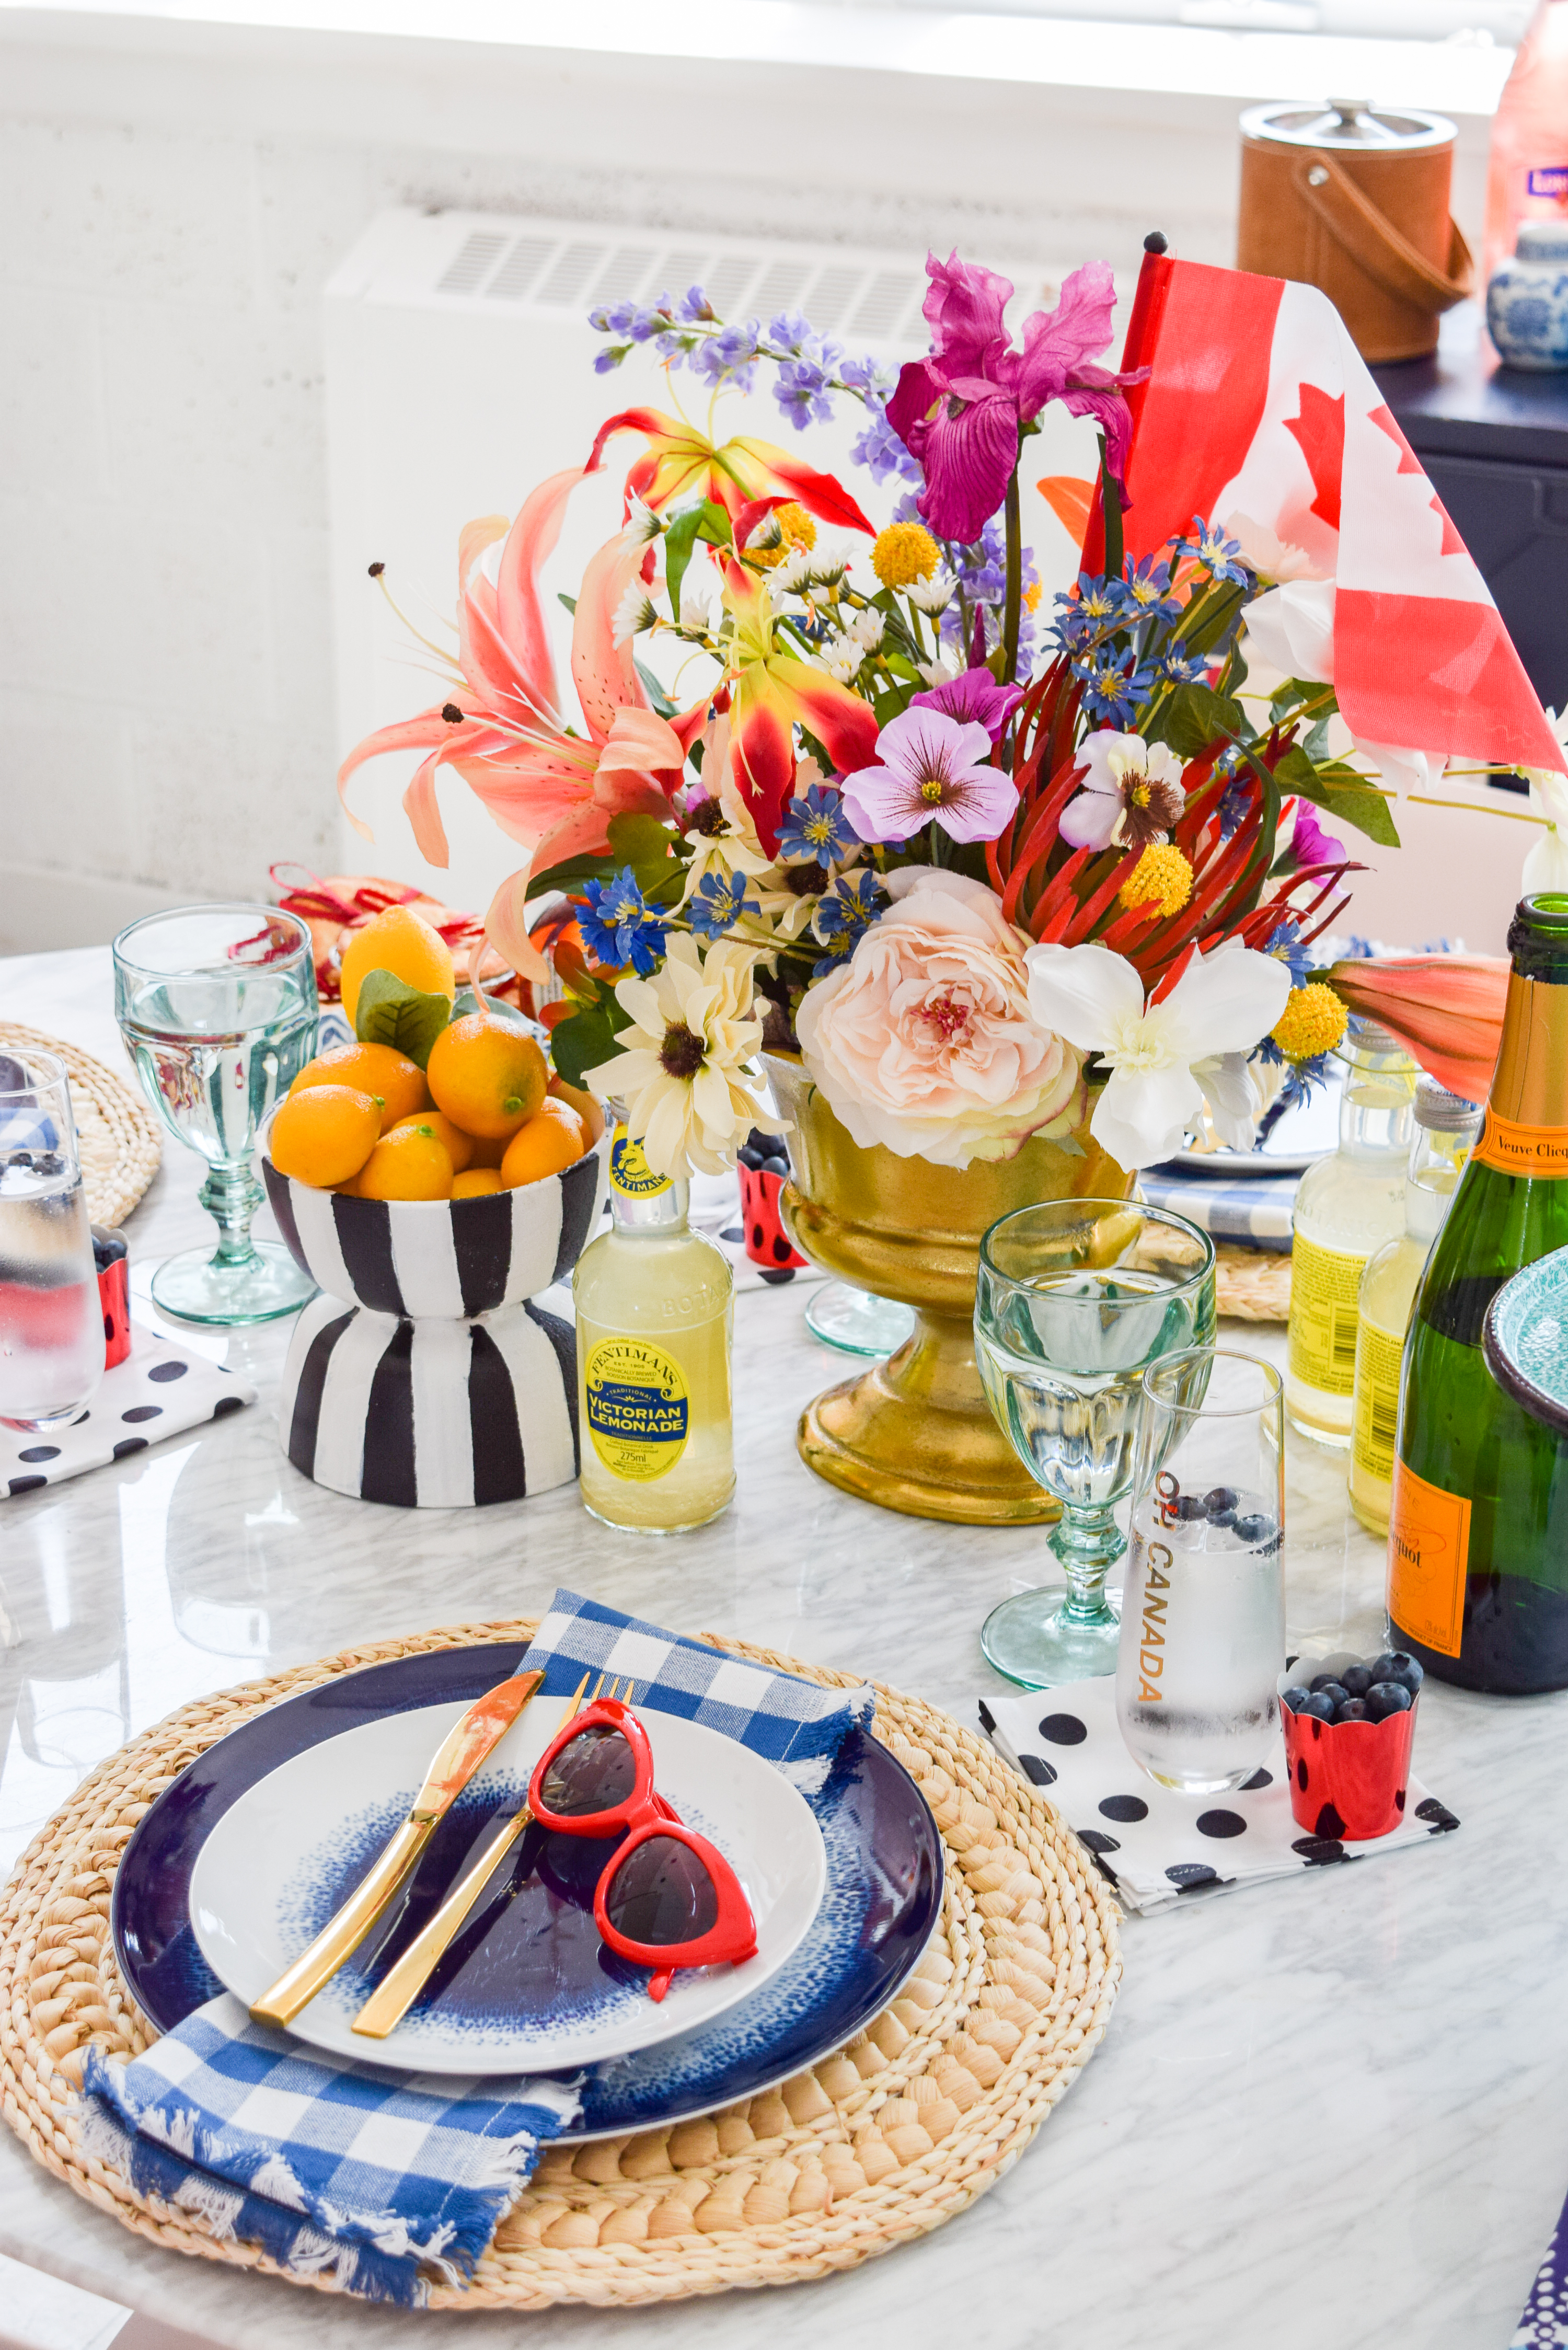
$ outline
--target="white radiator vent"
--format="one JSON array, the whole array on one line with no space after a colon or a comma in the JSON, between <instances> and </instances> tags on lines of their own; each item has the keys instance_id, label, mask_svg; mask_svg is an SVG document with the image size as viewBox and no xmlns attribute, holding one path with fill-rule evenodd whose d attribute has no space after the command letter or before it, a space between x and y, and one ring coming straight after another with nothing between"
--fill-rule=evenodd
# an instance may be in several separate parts
<instances>
[{"instance_id":1,"label":"white radiator vent","mask_svg":"<svg viewBox=\"0 0 1568 2350\"><path fill-rule=\"evenodd\" d=\"M611 242L585 235L548 240L532 230L510 239L488 227L471 230L440 277L435 292L536 310L582 313L600 304L627 299L651 301L665 293L678 299L693 285L702 286L721 317L757 317L764 321L779 311L801 309L821 333L903 342L923 339L921 310L927 282L918 265L902 270L829 258L815 263L760 247L752 255L693 242L672 244Z\"/></svg>"}]
</instances>

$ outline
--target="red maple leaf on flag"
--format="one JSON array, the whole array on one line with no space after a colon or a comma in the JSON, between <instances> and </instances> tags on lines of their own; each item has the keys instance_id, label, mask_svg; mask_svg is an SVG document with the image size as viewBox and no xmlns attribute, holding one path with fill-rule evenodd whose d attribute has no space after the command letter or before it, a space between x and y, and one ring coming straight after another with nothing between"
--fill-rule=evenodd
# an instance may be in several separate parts
<instances>
[{"instance_id":1,"label":"red maple leaf on flag","mask_svg":"<svg viewBox=\"0 0 1568 2350\"><path fill-rule=\"evenodd\" d=\"M1294 419L1284 419L1284 425L1301 447L1313 479L1315 494L1309 510L1337 531L1341 519L1341 488L1345 428L1345 396L1332 398L1313 383L1303 382L1300 387L1300 411Z\"/></svg>"}]
</instances>

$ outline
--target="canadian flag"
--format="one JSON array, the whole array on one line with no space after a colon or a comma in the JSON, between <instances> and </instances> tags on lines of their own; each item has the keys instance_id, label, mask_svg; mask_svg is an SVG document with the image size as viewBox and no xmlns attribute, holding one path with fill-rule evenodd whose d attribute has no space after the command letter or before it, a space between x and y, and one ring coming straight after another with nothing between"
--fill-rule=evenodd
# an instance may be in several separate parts
<instances>
[{"instance_id":1,"label":"canadian flag","mask_svg":"<svg viewBox=\"0 0 1568 2350\"><path fill-rule=\"evenodd\" d=\"M1199 517L1224 525L1274 588L1251 606L1247 624L1259 654L1283 671L1330 681L1351 734L1397 786L1452 756L1568 772L1566 760L1480 575L1329 299L1308 286L1151 255L1144 258L1122 366L1151 370L1127 395L1136 430L1127 477L1126 550L1136 558L1157 552ZM1085 556L1103 544L1096 511Z\"/></svg>"}]
</instances>

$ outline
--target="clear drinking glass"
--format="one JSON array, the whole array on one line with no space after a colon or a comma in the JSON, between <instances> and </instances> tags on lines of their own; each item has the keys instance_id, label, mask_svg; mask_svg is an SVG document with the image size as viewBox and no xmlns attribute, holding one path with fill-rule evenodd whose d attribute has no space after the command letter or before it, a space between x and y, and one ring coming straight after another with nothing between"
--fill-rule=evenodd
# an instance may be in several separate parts
<instances>
[{"instance_id":1,"label":"clear drinking glass","mask_svg":"<svg viewBox=\"0 0 1568 2350\"><path fill-rule=\"evenodd\" d=\"M310 935L302 920L269 906L241 903L187 908L147 917L130 925L113 941L117 1017L144 1091L171 1133L210 1163L199 1197L220 1225L217 1251L192 1250L167 1260L153 1277L151 1294L161 1308L183 1319L223 1325L251 1324L294 1312L314 1294L314 1284L279 1243L253 1240L251 1220L264 1194L251 1160L256 1129L309 1058L317 1037L317 1001Z\"/></svg>"},{"instance_id":2,"label":"clear drinking glass","mask_svg":"<svg viewBox=\"0 0 1568 2350\"><path fill-rule=\"evenodd\" d=\"M1195 1349L1156 1362L1146 1373L1116 1677L1117 1717L1128 1752L1158 1783L1197 1795L1239 1787L1254 1773L1272 1745L1279 1725L1277 1682L1284 1663L1283 1536L1283 1381L1271 1364L1231 1350Z\"/></svg>"},{"instance_id":3,"label":"clear drinking glass","mask_svg":"<svg viewBox=\"0 0 1568 2350\"><path fill-rule=\"evenodd\" d=\"M1067 1584L1019 1594L992 1612L981 1631L983 1653L998 1669L1024 1687L1041 1688L1113 1671L1119 1621L1104 1590L1107 1570L1127 1546L1112 1512L1130 1490L1143 1371L1164 1356L1211 1342L1215 1322L1215 1256L1210 1237L1186 1219L1135 1201L1090 1199L1057 1201L1017 1211L992 1226L981 1245L974 1323L977 1363L992 1409L1026 1468L1063 1505L1051 1542Z\"/></svg>"},{"instance_id":4,"label":"clear drinking glass","mask_svg":"<svg viewBox=\"0 0 1568 2350\"><path fill-rule=\"evenodd\" d=\"M829 1280L815 1288L808 1300L805 1315L807 1326L819 1340L836 1350L864 1357L887 1358L913 1334L915 1315L909 1305L868 1293L842 1281Z\"/></svg>"},{"instance_id":5,"label":"clear drinking glass","mask_svg":"<svg viewBox=\"0 0 1568 2350\"><path fill-rule=\"evenodd\" d=\"M56 1055L30 1049L20 1055L0 1054L0 1421L16 1430L44 1434L62 1428L79 1417L97 1388L105 1366L105 1338L89 1222L65 1066Z\"/></svg>"}]
</instances>

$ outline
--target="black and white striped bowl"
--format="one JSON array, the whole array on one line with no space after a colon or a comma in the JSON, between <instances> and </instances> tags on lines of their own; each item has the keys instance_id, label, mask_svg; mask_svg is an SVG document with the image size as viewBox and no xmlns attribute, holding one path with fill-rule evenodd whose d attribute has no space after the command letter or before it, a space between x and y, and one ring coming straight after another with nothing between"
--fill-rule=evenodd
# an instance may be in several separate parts
<instances>
[{"instance_id":1,"label":"black and white striped bowl","mask_svg":"<svg viewBox=\"0 0 1568 2350\"><path fill-rule=\"evenodd\" d=\"M459 1507L523 1498L570 1481L578 1471L576 1347L572 1324L530 1302L570 1273L598 1223L607 1175L605 1139L562 1175L468 1201L383 1203L317 1190L281 1174L263 1152L263 1170L269 1199L289 1251L324 1292L305 1309L294 1329L280 1399L280 1441L297 1469L332 1490L400 1506Z\"/></svg>"}]
</instances>

